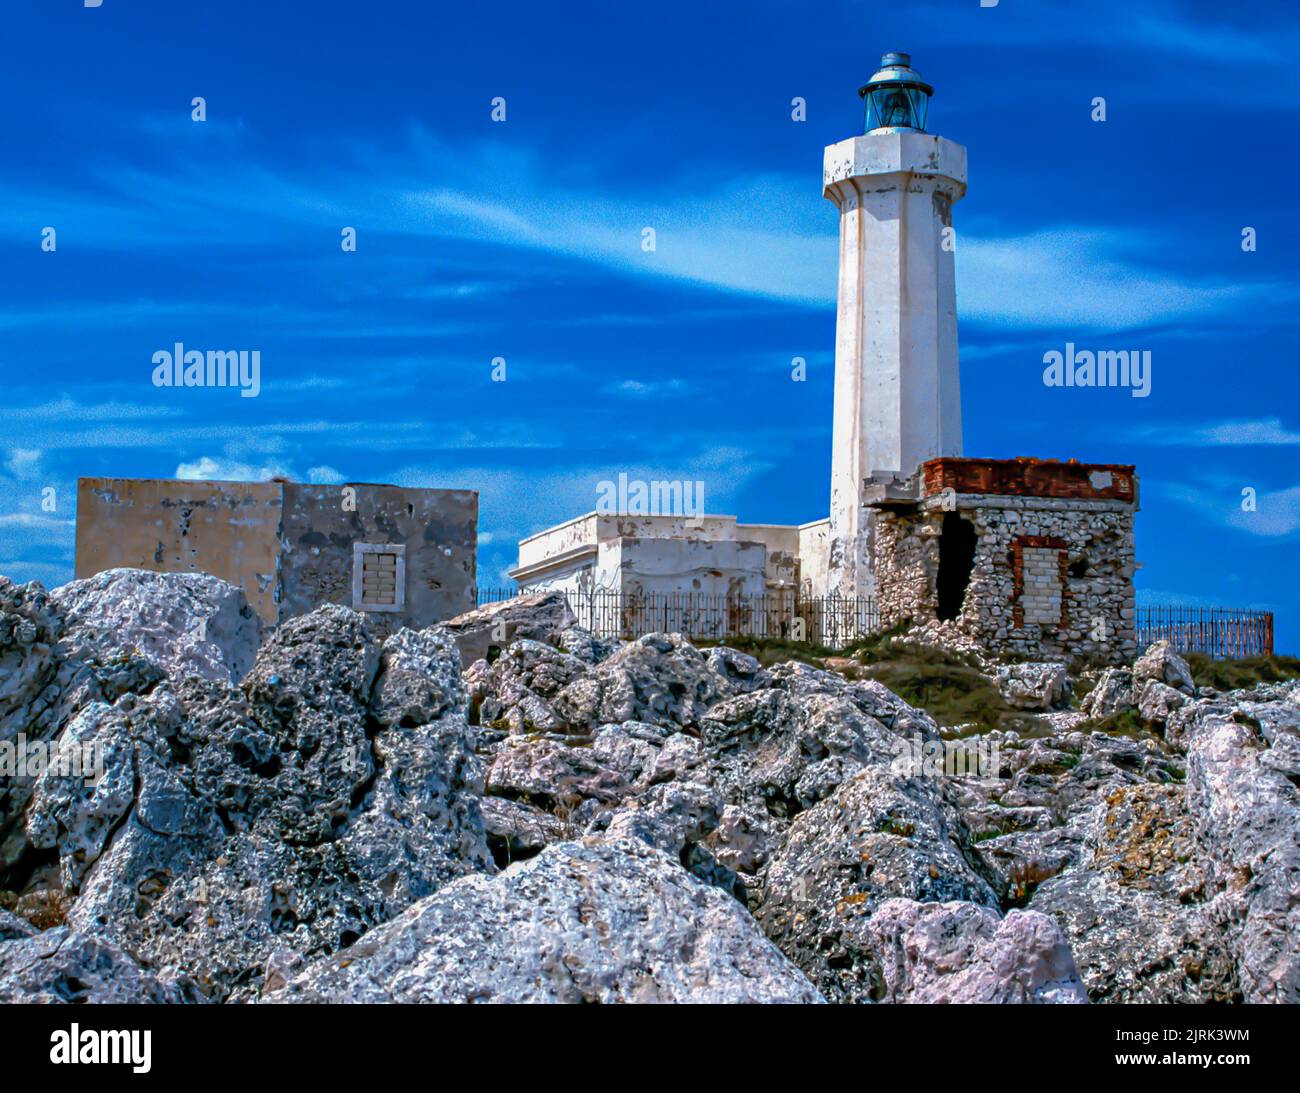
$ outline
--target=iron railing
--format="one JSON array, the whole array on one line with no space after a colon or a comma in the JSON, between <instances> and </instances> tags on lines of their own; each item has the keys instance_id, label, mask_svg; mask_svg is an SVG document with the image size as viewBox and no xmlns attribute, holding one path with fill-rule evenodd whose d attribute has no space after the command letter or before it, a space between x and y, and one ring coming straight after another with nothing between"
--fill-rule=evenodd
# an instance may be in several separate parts
<instances>
[{"instance_id":1,"label":"iron railing","mask_svg":"<svg viewBox=\"0 0 1300 1093\"><path fill-rule=\"evenodd\" d=\"M1203 652L1217 659L1273 655L1274 615L1270 612L1225 608L1207 608L1176 606L1139 607L1136 612L1136 640L1139 651L1164 638L1179 652Z\"/></svg>"},{"instance_id":2,"label":"iron railing","mask_svg":"<svg viewBox=\"0 0 1300 1093\"><path fill-rule=\"evenodd\" d=\"M827 597L796 598L792 592L750 596L686 592L660 593L565 590L566 599L579 624L600 636L630 639L657 632L677 632L693 639L755 638L805 641L829 648L840 648L880 630L880 618L874 599ZM1238 609L1167 606L1137 608L1134 633L1139 653L1158 640L1167 639L1178 652L1202 652L1216 658L1235 658L1273 654L1273 615L1269 612ZM521 593L517 588L479 589L479 605L511 598Z\"/></svg>"},{"instance_id":3,"label":"iron railing","mask_svg":"<svg viewBox=\"0 0 1300 1093\"><path fill-rule=\"evenodd\" d=\"M692 639L754 638L805 641L830 648L839 648L879 630L879 617L873 598L825 598L797 599L792 592L750 596L689 592L655 593L624 593L606 590L584 591L565 590L566 599L579 624L600 636L630 639L657 632L676 632ZM513 589L479 589L478 604L495 602L520 594Z\"/></svg>"}]
</instances>

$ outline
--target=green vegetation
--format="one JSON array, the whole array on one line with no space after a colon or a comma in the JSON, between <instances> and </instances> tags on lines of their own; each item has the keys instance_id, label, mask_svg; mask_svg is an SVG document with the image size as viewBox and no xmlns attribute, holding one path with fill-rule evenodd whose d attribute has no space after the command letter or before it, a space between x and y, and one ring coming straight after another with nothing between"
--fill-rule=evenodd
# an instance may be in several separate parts
<instances>
[{"instance_id":1,"label":"green vegetation","mask_svg":"<svg viewBox=\"0 0 1300 1093\"><path fill-rule=\"evenodd\" d=\"M1198 687L1209 687L1222 691L1249 688L1259 683L1271 683L1300 678L1300 658L1287 656L1261 656L1244 658L1216 660L1202 653L1190 653L1185 656Z\"/></svg>"},{"instance_id":2,"label":"green vegetation","mask_svg":"<svg viewBox=\"0 0 1300 1093\"><path fill-rule=\"evenodd\" d=\"M973 655L898 640L897 630L874 635L840 650L780 639L737 638L704 644L724 644L755 656L765 667L793 659L839 672L849 679L875 679L909 703L928 712L942 728L974 724L976 734L1001 729L1036 735L1045 731L1044 723L1030 714L1007 705L999 693L995 682L982 672L979 660Z\"/></svg>"}]
</instances>

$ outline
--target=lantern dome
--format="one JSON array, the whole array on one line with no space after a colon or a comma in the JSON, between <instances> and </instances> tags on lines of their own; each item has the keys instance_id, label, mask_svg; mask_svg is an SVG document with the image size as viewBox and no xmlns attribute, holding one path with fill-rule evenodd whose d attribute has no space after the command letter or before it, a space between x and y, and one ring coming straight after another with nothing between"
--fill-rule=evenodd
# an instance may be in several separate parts
<instances>
[{"instance_id":1,"label":"lantern dome","mask_svg":"<svg viewBox=\"0 0 1300 1093\"><path fill-rule=\"evenodd\" d=\"M890 52L883 55L880 68L858 92L864 100L866 109L865 128L867 132L897 128L925 131L929 101L933 89L911 65L911 55L901 52Z\"/></svg>"}]
</instances>

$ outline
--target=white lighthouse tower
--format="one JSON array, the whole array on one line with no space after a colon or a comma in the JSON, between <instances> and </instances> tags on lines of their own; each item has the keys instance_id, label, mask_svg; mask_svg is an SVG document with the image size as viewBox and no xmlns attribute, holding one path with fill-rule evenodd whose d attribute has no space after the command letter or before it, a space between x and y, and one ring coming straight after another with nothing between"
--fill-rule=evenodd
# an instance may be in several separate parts
<instances>
[{"instance_id":1,"label":"white lighthouse tower","mask_svg":"<svg viewBox=\"0 0 1300 1093\"><path fill-rule=\"evenodd\" d=\"M880 68L859 92L866 106L866 132L825 148L824 193L841 211L834 403L833 454L827 592L844 596L866 596L875 593L870 548L874 510L863 505L863 488L869 479L912 474L922 462L940 456L960 456L962 448L952 206L966 191L966 149L925 129L931 92L905 53L887 53Z\"/></svg>"}]
</instances>

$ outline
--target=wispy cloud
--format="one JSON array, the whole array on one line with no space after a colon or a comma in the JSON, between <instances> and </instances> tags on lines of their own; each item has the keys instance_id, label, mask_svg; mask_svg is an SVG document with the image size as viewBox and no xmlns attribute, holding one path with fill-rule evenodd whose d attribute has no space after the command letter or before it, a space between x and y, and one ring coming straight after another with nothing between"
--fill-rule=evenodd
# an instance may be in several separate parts
<instances>
[{"instance_id":1,"label":"wispy cloud","mask_svg":"<svg viewBox=\"0 0 1300 1093\"><path fill-rule=\"evenodd\" d=\"M104 167L94 192L64 195L67 216L84 222L85 244L110 245L127 233L135 245L176 247L229 245L236 229L265 246L289 234L357 226L363 248L371 237L470 241L562 255L638 277L671 280L736 293L819 307L833 307L836 289L837 215L805 175L702 174L674 179L671 196L622 185L613 193L598 172L592 187L578 187L530 149L484 140L453 146L418 126L385 152L345 136L329 147L327 166L313 161L320 147L302 148L292 167L273 168L257 158L264 150L238 144L227 159L175 163L176 148L168 146L169 173L148 164ZM1255 313L1300 299L1298 284L1229 280L1214 273L1175 276L1153 261L1164 249L1158 237L1145 241L1146 262L1132 232L1061 225L1010 234L964 232L958 219L958 309L964 318L1010 328L1067 324L1108 329L1199 316ZM152 300L120 306L96 302L0 312L0 328L66 321L101 323L227 315L233 310L281 329L327 333L345 319L333 310L250 303ZM424 337L472 330L466 323L407 323L350 327L355 337ZM0 231L30 233L30 194L0 185ZM459 281L403 289L404 298L466 299L484 294L481 281ZM123 222L127 216L153 220L145 232ZM426 184L431 172L444 181L435 189ZM653 232L654 249L646 249L647 229Z\"/></svg>"},{"instance_id":2,"label":"wispy cloud","mask_svg":"<svg viewBox=\"0 0 1300 1093\"><path fill-rule=\"evenodd\" d=\"M1207 424L1191 424L1179 422L1158 424L1131 429L1128 434L1133 441L1158 445L1206 447L1225 446L1289 446L1300 445L1300 431L1286 427L1278 417L1261 419L1233 421Z\"/></svg>"}]
</instances>

